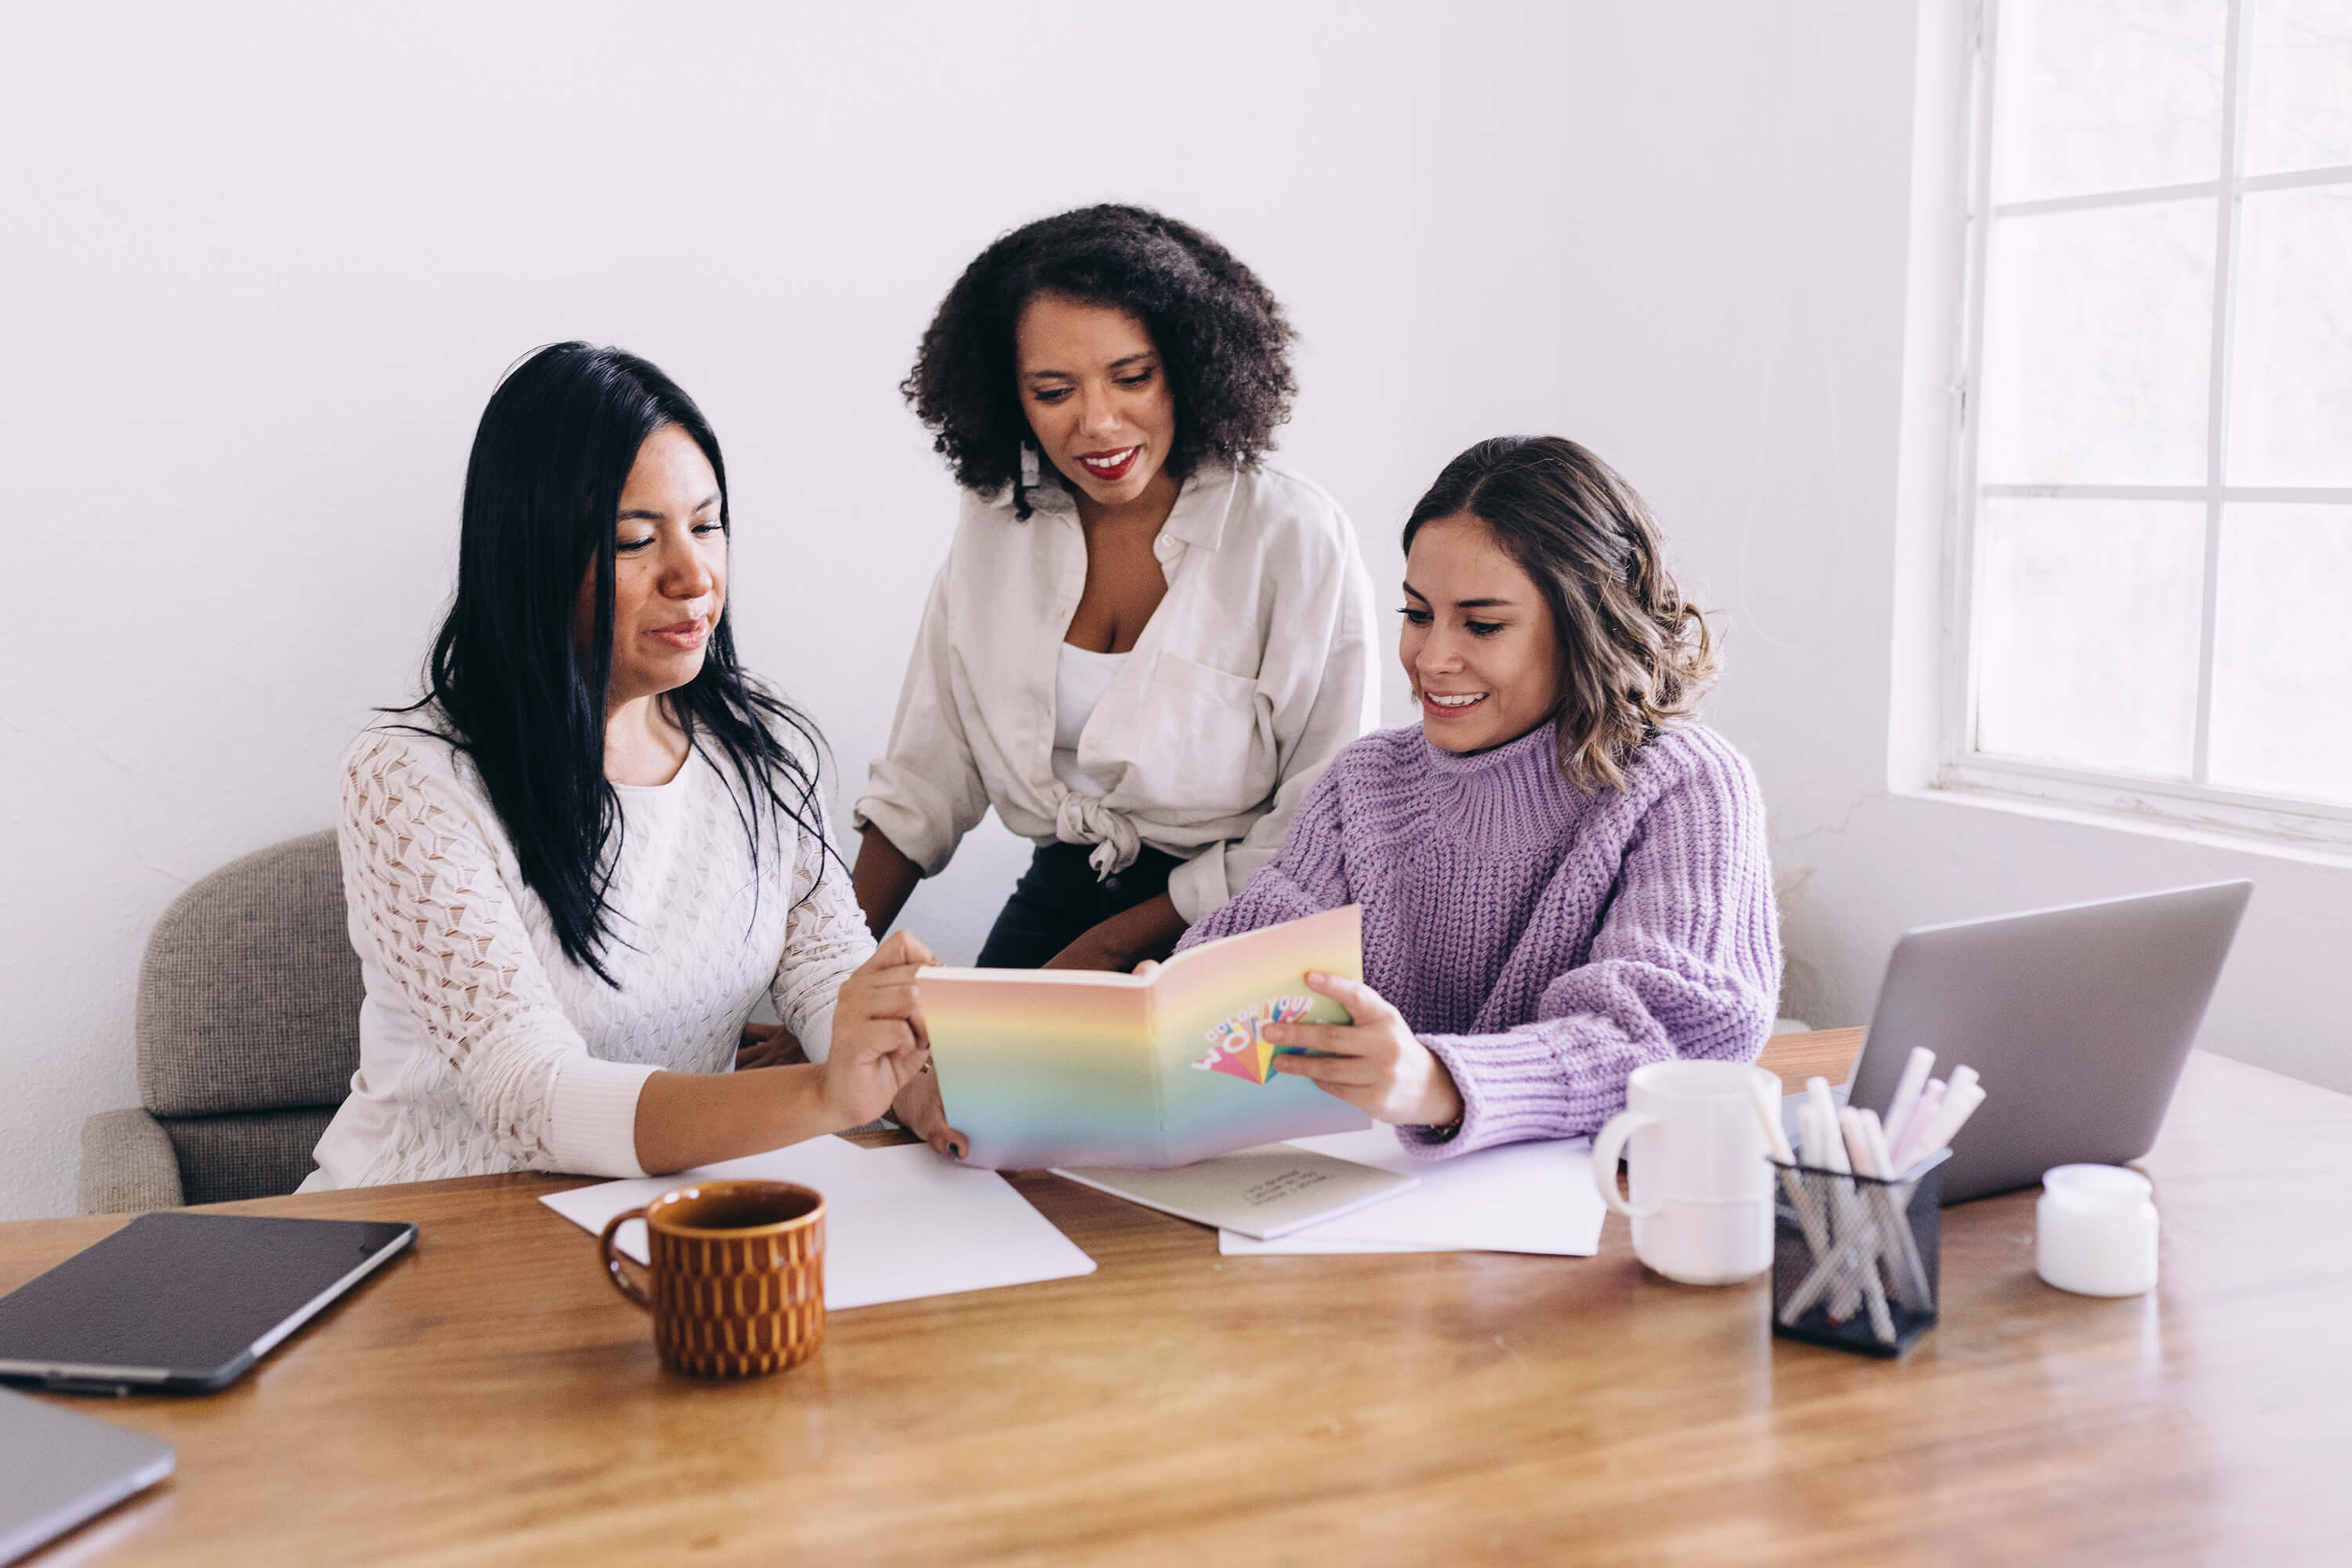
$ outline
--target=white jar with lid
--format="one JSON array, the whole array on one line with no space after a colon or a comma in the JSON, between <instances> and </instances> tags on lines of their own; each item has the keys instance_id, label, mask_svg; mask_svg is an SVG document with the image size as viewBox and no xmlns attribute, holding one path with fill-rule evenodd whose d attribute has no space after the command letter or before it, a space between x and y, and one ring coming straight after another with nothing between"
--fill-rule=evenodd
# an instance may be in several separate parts
<instances>
[{"instance_id":1,"label":"white jar with lid","mask_svg":"<svg viewBox=\"0 0 2352 1568\"><path fill-rule=\"evenodd\" d=\"M2140 1295L2155 1288L2158 1268L2158 1213L2151 1200L2152 1185L2144 1174L2120 1166L2070 1163L2046 1171L2037 1210L2037 1272L2046 1283L2072 1292L2105 1298Z\"/></svg>"}]
</instances>

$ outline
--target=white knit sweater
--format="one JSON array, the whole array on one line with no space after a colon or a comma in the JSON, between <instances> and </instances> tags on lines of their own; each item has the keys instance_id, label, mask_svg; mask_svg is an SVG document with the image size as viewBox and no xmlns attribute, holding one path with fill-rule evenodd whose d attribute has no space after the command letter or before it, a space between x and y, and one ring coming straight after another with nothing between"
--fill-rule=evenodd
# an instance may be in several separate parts
<instances>
[{"instance_id":1,"label":"white knit sweater","mask_svg":"<svg viewBox=\"0 0 2352 1568\"><path fill-rule=\"evenodd\" d=\"M635 1158L635 1109L645 1080L658 1069L707 1073L730 1070L741 1027L764 990L815 1060L827 1053L838 985L875 948L838 862L825 868L819 841L803 832L785 855L771 841L755 866L726 773L698 749L668 784L618 787L624 824L608 899L613 939L601 954L617 987L563 957L543 902L525 886L509 840L470 762L443 741L387 726L367 731L348 752L338 834L352 942L363 966L361 1061L350 1095L314 1151L319 1166L303 1191L531 1169L613 1176L644 1175Z\"/></svg>"}]
</instances>

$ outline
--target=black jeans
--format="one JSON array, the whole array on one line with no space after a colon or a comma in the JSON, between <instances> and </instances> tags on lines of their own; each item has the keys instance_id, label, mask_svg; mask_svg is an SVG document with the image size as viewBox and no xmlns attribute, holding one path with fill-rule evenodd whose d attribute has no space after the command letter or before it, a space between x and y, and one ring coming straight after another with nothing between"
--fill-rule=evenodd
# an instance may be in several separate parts
<instances>
[{"instance_id":1,"label":"black jeans","mask_svg":"<svg viewBox=\"0 0 2352 1568\"><path fill-rule=\"evenodd\" d=\"M978 967L1038 969L1095 925L1163 894L1171 870L1182 862L1178 858L1144 847L1132 865L1099 882L1089 862L1092 845L1056 843L1038 847L993 926L976 961Z\"/></svg>"}]
</instances>

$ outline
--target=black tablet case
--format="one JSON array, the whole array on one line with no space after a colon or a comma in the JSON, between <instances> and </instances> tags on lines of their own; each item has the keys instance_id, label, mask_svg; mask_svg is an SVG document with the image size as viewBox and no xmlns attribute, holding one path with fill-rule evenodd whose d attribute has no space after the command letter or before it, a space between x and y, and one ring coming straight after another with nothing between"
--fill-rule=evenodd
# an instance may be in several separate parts
<instances>
[{"instance_id":1,"label":"black tablet case","mask_svg":"<svg viewBox=\"0 0 2352 1568\"><path fill-rule=\"evenodd\" d=\"M0 1299L0 1380L58 1388L119 1393L136 1388L201 1391L219 1388L238 1376L279 1339L414 1239L415 1227L407 1224L151 1212Z\"/></svg>"}]
</instances>

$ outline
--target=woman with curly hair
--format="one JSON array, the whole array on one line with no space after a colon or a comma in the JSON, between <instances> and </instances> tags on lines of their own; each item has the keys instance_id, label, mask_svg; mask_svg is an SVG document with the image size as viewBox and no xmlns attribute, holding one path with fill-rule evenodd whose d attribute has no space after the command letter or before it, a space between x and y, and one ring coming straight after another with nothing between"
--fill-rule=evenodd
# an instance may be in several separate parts
<instances>
[{"instance_id":1,"label":"woman with curly hair","mask_svg":"<svg viewBox=\"0 0 2352 1568\"><path fill-rule=\"evenodd\" d=\"M961 521L927 606L887 752L855 809L864 837L854 870L856 896L877 934L887 930L919 878L938 873L989 808L1038 847L978 956L982 966L1121 969L1166 954L1189 924L1227 901L1273 853L1306 791L1330 757L1375 721L1378 695L1370 656L1370 591L1350 524L1330 497L1263 459L1293 395L1289 326L1273 296L1243 263L1198 229L1134 206L1103 205L1065 213L1007 233L971 263L938 309L903 390L965 489Z\"/></svg>"},{"instance_id":2,"label":"woman with curly hair","mask_svg":"<svg viewBox=\"0 0 2352 1568\"><path fill-rule=\"evenodd\" d=\"M1421 726L1370 734L1342 751L1304 801L1281 849L1235 900L1189 930L1183 947L1358 901L1364 910L1365 983L1311 973L1308 984L1349 1010L1350 1025L1270 1025L1269 1041L1330 1054L1278 1056L1275 1065L1397 1127L1406 1146L1434 1158L1511 1141L1580 1135L1621 1110L1633 1069L1672 1058L1753 1060L1769 1034L1781 963L1759 790L1744 759L1690 716L1718 668L1705 623L1664 568L1660 534L1640 497L1593 454L1559 437L1482 441L1452 462L1408 518L1400 657L1423 713Z\"/></svg>"}]
</instances>

